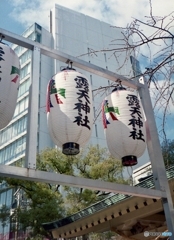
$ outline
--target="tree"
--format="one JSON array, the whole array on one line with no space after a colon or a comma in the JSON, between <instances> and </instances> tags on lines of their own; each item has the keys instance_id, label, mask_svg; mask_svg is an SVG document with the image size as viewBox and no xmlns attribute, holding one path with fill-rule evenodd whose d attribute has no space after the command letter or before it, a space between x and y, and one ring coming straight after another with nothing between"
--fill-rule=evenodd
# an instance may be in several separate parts
<instances>
[{"instance_id":1,"label":"tree","mask_svg":"<svg viewBox=\"0 0 174 240\"><path fill-rule=\"evenodd\" d=\"M163 155L164 162L166 167L168 167L174 164L174 140L166 140L168 141L164 141L161 146Z\"/></svg>"},{"instance_id":2,"label":"tree","mask_svg":"<svg viewBox=\"0 0 174 240\"><path fill-rule=\"evenodd\" d=\"M134 73L132 80L135 80L143 75L147 80L148 86L149 86L153 102L154 110L160 122L159 131L160 136L163 140L167 140L166 127L166 123L171 113L173 113L174 105L174 33L174 20L173 11L166 16L154 16L153 13L152 1L150 0L149 1L150 12L149 16L145 16L143 20L138 19L134 18L132 22L123 27L112 26L113 28L117 28L122 30L122 38L117 38L112 41L108 49L102 49L97 51L91 49L89 54L97 55L97 52L110 52L110 58L113 56L118 64L117 73L121 69L131 56ZM119 57L124 51L126 56L125 61L124 60L121 66L119 63ZM140 61L144 68L145 69L140 72L136 65L137 59Z\"/></svg>"},{"instance_id":3,"label":"tree","mask_svg":"<svg viewBox=\"0 0 174 240\"><path fill-rule=\"evenodd\" d=\"M55 149L48 149L42 152L39 157L40 165L39 170L55 171L59 173L83 177L91 179L98 179L111 182L124 183L129 183L123 179L122 173L123 169L121 162L110 156L107 149L96 146L90 146L83 151L79 154L75 156L66 156L61 153ZM67 214L71 214L76 212L100 200L105 197L109 194L104 192L88 190L89 189L78 188L65 186L63 187L64 197L65 195L64 202L66 205ZM58 189L60 186L57 186Z\"/></svg>"},{"instance_id":4,"label":"tree","mask_svg":"<svg viewBox=\"0 0 174 240\"><path fill-rule=\"evenodd\" d=\"M157 113L161 119L161 128L159 132L160 134L162 133L164 139L166 140L166 133L165 128L168 114L172 112L172 108L174 105L174 100L173 96L174 88L174 63L173 65L174 57L174 36L173 32L174 22L173 12L164 17L154 16L153 11L152 5L150 0L150 16L146 17L146 21L142 21L138 19L134 19L125 29L125 33L123 33L123 40L126 46L124 49L123 45L119 50L128 51L133 54L134 50L137 56L139 53L139 59L146 65L145 69L142 73L143 77L144 75L148 81L149 88L151 88L151 93L154 103L154 108ZM131 43L131 39L134 39L133 43ZM146 52L146 55L141 53ZM145 50L144 52L143 47Z\"/></svg>"},{"instance_id":5,"label":"tree","mask_svg":"<svg viewBox=\"0 0 174 240\"><path fill-rule=\"evenodd\" d=\"M56 220L78 211L100 200L108 195L109 193L84 189L80 189L72 187L63 186L46 183L39 183L21 180L17 179L5 178L9 186L21 190L21 195L17 207L12 216L13 222L18 222L17 227L14 231L21 229L25 230L30 227L30 237L34 237L38 240L40 236L44 236L51 240L52 238L48 232L45 232L41 226L43 222L48 222ZM66 156L56 149L47 149L38 154L37 159L37 169L44 171L55 172L75 176L79 176L94 179L99 179L112 182L121 182L128 183L123 180L122 173L123 169L120 162L110 156L106 149L99 148L98 146L92 146L75 156Z\"/></svg>"},{"instance_id":6,"label":"tree","mask_svg":"<svg viewBox=\"0 0 174 240\"><path fill-rule=\"evenodd\" d=\"M6 226L9 221L10 216L10 212L9 208L5 205L2 205L0 209L0 216L1 224L4 230L5 225Z\"/></svg>"},{"instance_id":7,"label":"tree","mask_svg":"<svg viewBox=\"0 0 174 240\"><path fill-rule=\"evenodd\" d=\"M41 164L41 170L45 170L45 166L48 171L55 171L64 174L68 174L74 176L78 176L87 178L92 179L98 179L111 182L123 183L128 184L128 181L124 180L122 174L123 168L121 162L110 156L106 148L101 148L98 146L90 146L83 151L79 154L75 156L70 156L68 157L62 154L55 149L48 149L45 151L39 156ZM64 196L64 203L66 207L66 214L70 215L92 204L101 200L110 194L105 192L98 191L94 191L87 189L64 186L63 188ZM83 239L88 239L88 236L83 236ZM99 238L98 234L94 235ZM61 186L57 186L58 189Z\"/></svg>"},{"instance_id":8,"label":"tree","mask_svg":"<svg viewBox=\"0 0 174 240\"><path fill-rule=\"evenodd\" d=\"M47 232L45 232L41 226L43 222L47 222L55 220L62 217L64 213L63 200L61 194L53 189L49 184L26 181L22 180L7 178L6 180L8 185L16 189L20 189L22 193L18 201L17 206L11 217L13 225L14 225L14 229L13 229L15 233L21 229L25 231L27 228L31 228L30 236L38 238L38 236L45 236L49 239L52 239L51 235ZM1 220L1 215L0 218Z\"/></svg>"}]
</instances>

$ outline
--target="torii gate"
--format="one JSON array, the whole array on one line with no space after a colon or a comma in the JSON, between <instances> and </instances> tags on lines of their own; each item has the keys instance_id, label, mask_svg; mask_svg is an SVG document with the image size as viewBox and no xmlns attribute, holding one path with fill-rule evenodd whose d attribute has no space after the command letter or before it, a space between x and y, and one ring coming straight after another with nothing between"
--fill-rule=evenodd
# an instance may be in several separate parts
<instances>
[{"instance_id":1,"label":"torii gate","mask_svg":"<svg viewBox=\"0 0 174 240\"><path fill-rule=\"evenodd\" d=\"M131 81L125 77L74 57L54 49L49 48L41 44L13 33L9 32L4 29L0 28L0 34L8 41L29 49L32 50L32 79L30 96L27 137L26 162L25 168L1 165L0 170L0 175L8 177L18 178L26 180L42 182L57 183L61 185L73 186L110 192L142 197L158 199L162 199L168 229L172 234L171 240L174 240L174 210L171 196L166 174L164 163L159 140L150 96L146 82L142 76L138 82ZM122 80L123 85L138 90L147 120L147 146L152 166L153 175L154 177L155 189L151 189L139 188L120 184L105 182L98 180L93 180L84 178L69 176L62 174L51 173L42 171L36 170L37 136L38 104L35 103L38 102L39 82L40 60L40 54L65 62L69 61L73 62L73 65L79 68L115 82Z\"/></svg>"}]
</instances>

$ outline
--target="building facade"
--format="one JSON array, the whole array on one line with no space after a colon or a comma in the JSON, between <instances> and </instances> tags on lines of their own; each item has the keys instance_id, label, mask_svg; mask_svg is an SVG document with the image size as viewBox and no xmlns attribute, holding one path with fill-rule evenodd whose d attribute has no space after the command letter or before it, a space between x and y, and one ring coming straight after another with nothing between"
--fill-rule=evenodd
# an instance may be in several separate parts
<instances>
[{"instance_id":1,"label":"building facade","mask_svg":"<svg viewBox=\"0 0 174 240\"><path fill-rule=\"evenodd\" d=\"M93 18L58 5L55 5L55 8L51 10L51 24L50 28L54 41L54 48L68 54L76 57L85 61L125 76L129 77L133 76L132 64L131 63L130 56L125 52L117 54L113 54L113 51L109 51L114 47L111 45L115 38L123 38L122 34L120 29L110 27L110 25L106 23ZM94 122L92 136L90 140L90 144L97 144L101 146L105 147L106 145L102 123L101 114L101 104L104 97L114 88L110 87L114 83L109 81L108 80L80 69L76 68L76 69L84 74L90 81L92 86L93 92L93 100ZM59 61L55 61L55 72L60 71L61 67L66 64ZM107 87L106 89L102 89L101 87ZM108 50L105 52L100 50Z\"/></svg>"},{"instance_id":2,"label":"building facade","mask_svg":"<svg viewBox=\"0 0 174 240\"><path fill-rule=\"evenodd\" d=\"M50 32L46 30L37 24L36 23L26 30L22 35L25 37L41 43L47 46L76 57L96 65L127 77L132 77L135 72L135 63L132 68L132 63L136 62L132 60L133 56L129 56L128 52L118 53L113 53L111 44L114 39L123 37L120 29L110 27L110 25L106 23L80 13L71 10L56 4L54 9L51 10L50 17ZM21 159L25 156L27 125L27 118L29 99L29 89L31 81L32 51L19 46L13 46L13 48L20 58L21 69L19 90L17 104L15 112L12 121L7 127L0 131L0 164L12 164ZM61 68L67 66L67 64L50 58L43 55L41 55L40 72L40 77L39 81L40 85L39 95L38 130L38 143L37 148L38 152L47 147L54 146L49 136L47 128L45 107L46 103L46 89L48 82L52 75L61 70ZM101 105L102 101L109 92L111 92L113 83L105 79L94 74L76 69L81 72L82 72L87 76L91 83L93 91L94 126L91 140L90 141L91 144L98 144L101 146L106 146L101 117ZM102 50L106 50L106 52L100 51Z\"/></svg>"},{"instance_id":3,"label":"building facade","mask_svg":"<svg viewBox=\"0 0 174 240\"><path fill-rule=\"evenodd\" d=\"M132 65L135 61L130 60L135 56L130 56L128 52L116 53L112 51L114 40L122 38L122 34L120 29L110 27L110 25L106 23L80 13L71 10L56 4L54 8L50 12L50 31L48 31L36 23L26 30L22 35L49 47L54 48L68 54L127 77L133 77L136 71L135 63L133 67ZM15 165L20 162L23 163L25 157L27 126L27 119L29 99L29 90L31 82L32 60L32 51L19 46L13 45L13 48L19 57L21 66L20 83L17 103L13 119L7 127L0 131L0 164ZM38 119L37 151L39 152L47 147L55 147L48 133L46 113L46 90L49 79L63 67L67 66L67 64L50 58L41 54L40 71L40 78L33 81L39 81L40 86L38 108L39 106ZM108 81L108 80L91 73L76 69L87 76L91 83L93 91L93 99L94 121L92 135L89 144L97 144L102 147L106 147L101 115L101 105L102 101L108 93L112 91L113 82ZM11 206L14 200L12 189L7 191L1 191L0 198L0 207L4 204ZM0 233L5 234L9 232L9 226L2 227L0 224Z\"/></svg>"},{"instance_id":4,"label":"building facade","mask_svg":"<svg viewBox=\"0 0 174 240\"><path fill-rule=\"evenodd\" d=\"M32 66L32 51L17 45L13 45L12 47L19 57L20 61L21 68L20 75L20 83L18 93L18 97L16 107L12 121L4 129L0 131L0 164L13 165L22 165L24 164L26 145L27 123L28 110L29 102L29 89L31 84ZM39 98L38 107L39 105L38 120L38 133L37 148L38 152L47 147L54 147L48 132L46 125L46 113L45 108L46 102L45 98L46 92L46 88L48 80L53 73L53 60L47 57L42 55L41 57L40 72L40 79L35 79L35 81L39 81L40 85ZM48 31L44 29L39 25L35 23L24 32L23 36L37 42L39 42L49 47L52 47L53 40L51 35ZM6 192L6 185L2 183L1 187L0 198L0 206L7 205L8 207L15 206L16 201L16 197L14 194L16 191L16 189L8 189ZM0 223L0 233L3 237L3 239L9 239L10 225L2 226Z\"/></svg>"},{"instance_id":5,"label":"building facade","mask_svg":"<svg viewBox=\"0 0 174 240\"><path fill-rule=\"evenodd\" d=\"M32 51L22 47L13 45L12 47L19 57L20 61L21 68L20 75L20 84L18 92L18 98L16 107L13 118L9 125L7 127L0 131L0 164L6 164L10 165L21 159L25 156L26 143L27 123L27 119L29 100L29 90L31 82L32 53ZM40 82L39 102L39 110L38 114L39 118L38 125L38 143L37 147L38 151L39 151L47 146L53 146L51 140L48 135L47 130L45 127L46 121L43 115L43 113L45 117L45 91L48 80L53 72L52 64L53 60L47 57L42 55L41 57L40 74L40 79L36 80ZM24 32L23 36L25 37L41 43L51 48L52 38L50 33L37 24L35 23L29 28ZM42 84L41 82L42 78Z\"/></svg>"}]
</instances>

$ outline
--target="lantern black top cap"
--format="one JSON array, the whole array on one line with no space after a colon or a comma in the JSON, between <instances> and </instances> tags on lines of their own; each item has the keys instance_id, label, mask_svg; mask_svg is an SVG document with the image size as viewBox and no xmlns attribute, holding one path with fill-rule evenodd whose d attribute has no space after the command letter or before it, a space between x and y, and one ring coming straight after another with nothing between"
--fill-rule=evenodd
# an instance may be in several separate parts
<instances>
[{"instance_id":1,"label":"lantern black top cap","mask_svg":"<svg viewBox=\"0 0 174 240\"><path fill-rule=\"evenodd\" d=\"M66 62L68 65L67 67L64 67L60 70L63 71L68 70L72 70L76 71L76 69L72 68L72 66L73 62L68 59Z\"/></svg>"},{"instance_id":2,"label":"lantern black top cap","mask_svg":"<svg viewBox=\"0 0 174 240\"><path fill-rule=\"evenodd\" d=\"M112 91L113 92L122 90L126 90L126 88L121 85L119 85L115 87Z\"/></svg>"},{"instance_id":3,"label":"lantern black top cap","mask_svg":"<svg viewBox=\"0 0 174 240\"><path fill-rule=\"evenodd\" d=\"M126 90L126 88L122 86L121 80L120 79L116 81L119 83L115 86L112 86L115 88L111 91L113 92L122 90Z\"/></svg>"},{"instance_id":4,"label":"lantern black top cap","mask_svg":"<svg viewBox=\"0 0 174 240\"><path fill-rule=\"evenodd\" d=\"M61 69L61 71L72 70L76 71L77 70L73 68L68 66L69 67L63 67L65 68Z\"/></svg>"}]
</instances>

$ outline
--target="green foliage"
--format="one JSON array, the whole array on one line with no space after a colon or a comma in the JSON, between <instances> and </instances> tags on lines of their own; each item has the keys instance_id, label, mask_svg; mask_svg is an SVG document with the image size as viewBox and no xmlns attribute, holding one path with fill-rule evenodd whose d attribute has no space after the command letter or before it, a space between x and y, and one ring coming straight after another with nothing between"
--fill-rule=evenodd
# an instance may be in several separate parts
<instances>
[{"instance_id":1,"label":"green foliage","mask_svg":"<svg viewBox=\"0 0 174 240\"><path fill-rule=\"evenodd\" d=\"M44 231L42 227L42 223L52 221L61 218L64 214L63 199L60 193L52 189L49 184L26 181L15 179L7 178L6 180L10 187L20 188L22 191L22 196L18 204L18 206L15 210L12 216L12 222L18 222L21 228L25 231L28 226L32 229L32 236L37 237L38 235L45 236L51 238L50 234ZM26 199L27 203L25 206L22 203L21 199Z\"/></svg>"},{"instance_id":2,"label":"green foliage","mask_svg":"<svg viewBox=\"0 0 174 240\"><path fill-rule=\"evenodd\" d=\"M40 236L45 236L51 240L49 233L45 232L41 226L45 222L50 222L61 218L78 211L106 197L109 193L80 188L70 187L67 186L61 187L55 184L39 183L16 179L6 178L8 185L16 189L21 189L22 193L22 198L27 200L27 205L23 206L20 201L12 217L15 223L16 219L20 225L24 230L28 227L30 227L32 231L32 237L39 239ZM56 149L47 149L38 154L37 159L37 169L44 171L55 172L75 176L93 179L99 179L105 181L124 183L128 183L123 180L121 162L111 157L106 149L100 148L97 146L91 146L76 156L66 156Z\"/></svg>"},{"instance_id":3,"label":"green foliage","mask_svg":"<svg viewBox=\"0 0 174 240\"><path fill-rule=\"evenodd\" d=\"M91 179L99 179L104 181L124 183L126 184L128 182L123 179L122 174L123 168L120 161L117 160L110 156L106 148L100 148L97 146L91 146L83 151L78 155L72 158L73 170L73 175L76 176L85 177ZM101 200L106 197L109 193L102 192L89 190L87 189L71 187L63 187L66 194L65 202L67 211L68 214L72 214L92 204Z\"/></svg>"},{"instance_id":4,"label":"green foliage","mask_svg":"<svg viewBox=\"0 0 174 240\"><path fill-rule=\"evenodd\" d=\"M10 211L9 207L5 206L7 205L2 205L2 207L0 209L0 218L2 227L4 228L9 220L10 216Z\"/></svg>"},{"instance_id":5,"label":"green foliage","mask_svg":"<svg viewBox=\"0 0 174 240\"><path fill-rule=\"evenodd\" d=\"M63 154L62 153L62 152L54 148L55 149L50 149L48 148L40 153L37 157L37 169L44 171L55 172L62 174L72 175L73 174L72 163L71 157L68 157Z\"/></svg>"},{"instance_id":6,"label":"green foliage","mask_svg":"<svg viewBox=\"0 0 174 240\"><path fill-rule=\"evenodd\" d=\"M98 146L89 146L79 154L75 156L66 156L59 151L55 149L47 149L41 153L38 157L38 169L46 171L53 171L58 173L87 178L92 179L98 179L106 181L113 182L123 183L127 184L128 182L123 179L122 172L123 168L121 162L111 157L107 150ZM85 189L65 186L63 189L64 195L64 201L66 209L68 215L76 212L106 197L110 193L107 193ZM60 186L54 186L58 189Z\"/></svg>"},{"instance_id":7,"label":"green foliage","mask_svg":"<svg viewBox=\"0 0 174 240\"><path fill-rule=\"evenodd\" d=\"M101 179L107 181L114 182L118 180L118 178L122 178L122 166L120 161L118 161L112 157L110 155L107 150L108 149L102 148L97 147L99 146L93 146L88 148L85 152L83 152L75 157L74 158L74 166L76 169L76 171L79 176L86 177L92 179Z\"/></svg>"}]
</instances>

